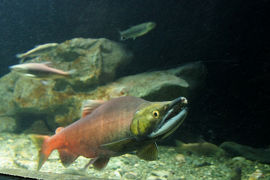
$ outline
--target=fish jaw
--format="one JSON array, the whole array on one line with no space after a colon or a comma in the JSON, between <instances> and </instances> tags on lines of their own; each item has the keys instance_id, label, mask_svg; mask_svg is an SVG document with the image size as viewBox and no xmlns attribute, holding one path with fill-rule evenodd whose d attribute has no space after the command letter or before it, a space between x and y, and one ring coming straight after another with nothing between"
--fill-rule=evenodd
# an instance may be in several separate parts
<instances>
[{"instance_id":1,"label":"fish jaw","mask_svg":"<svg viewBox=\"0 0 270 180\"><path fill-rule=\"evenodd\" d=\"M131 124L131 133L138 139L162 139L166 137L175 131L182 123L186 117L187 113L187 99L183 97L180 97L172 101L161 102L157 102L149 103L140 108L135 114L133 120Z\"/></svg>"},{"instance_id":2,"label":"fish jaw","mask_svg":"<svg viewBox=\"0 0 270 180\"><path fill-rule=\"evenodd\" d=\"M149 138L155 138L162 139L173 133L178 127L182 124L186 117L188 112L188 108L186 107L185 107L187 103L187 99L183 97L179 97L171 102L169 106L168 110L166 114L162 119L162 120L151 134L148 135Z\"/></svg>"}]
</instances>

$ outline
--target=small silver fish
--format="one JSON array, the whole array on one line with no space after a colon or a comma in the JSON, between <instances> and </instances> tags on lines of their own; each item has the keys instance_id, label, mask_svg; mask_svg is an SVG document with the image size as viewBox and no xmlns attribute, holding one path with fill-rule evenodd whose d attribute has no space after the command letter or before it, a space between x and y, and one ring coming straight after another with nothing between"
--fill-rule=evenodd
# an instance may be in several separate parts
<instances>
[{"instance_id":1,"label":"small silver fish","mask_svg":"<svg viewBox=\"0 0 270 180\"><path fill-rule=\"evenodd\" d=\"M46 62L42 63L29 63L14 65L9 67L11 70L24 75L24 76L32 78L45 79L53 79L70 76L72 74L76 71L74 70L72 70L67 72L57 69L53 68L48 66L49 62Z\"/></svg>"},{"instance_id":2,"label":"small silver fish","mask_svg":"<svg viewBox=\"0 0 270 180\"><path fill-rule=\"evenodd\" d=\"M137 25L133 26L130 28L126 30L122 31L120 31L121 40L131 39L135 40L137 37L142 36L149 32L150 31L155 28L156 24L155 22L147 22Z\"/></svg>"},{"instance_id":3,"label":"small silver fish","mask_svg":"<svg viewBox=\"0 0 270 180\"><path fill-rule=\"evenodd\" d=\"M24 53L18 54L15 56L20 59L24 59L28 57L35 57L41 54L49 51L58 46L58 43L46 43L48 44L39 45L32 49Z\"/></svg>"}]
</instances>

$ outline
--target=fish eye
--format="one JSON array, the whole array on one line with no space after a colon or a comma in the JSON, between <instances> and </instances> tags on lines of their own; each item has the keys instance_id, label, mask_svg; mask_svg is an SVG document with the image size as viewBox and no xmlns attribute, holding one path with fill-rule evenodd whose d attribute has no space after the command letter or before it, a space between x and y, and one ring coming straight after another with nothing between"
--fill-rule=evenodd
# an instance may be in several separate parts
<instances>
[{"instance_id":1,"label":"fish eye","mask_svg":"<svg viewBox=\"0 0 270 180\"><path fill-rule=\"evenodd\" d=\"M159 111L156 110L152 112L153 117L155 118L159 118Z\"/></svg>"}]
</instances>

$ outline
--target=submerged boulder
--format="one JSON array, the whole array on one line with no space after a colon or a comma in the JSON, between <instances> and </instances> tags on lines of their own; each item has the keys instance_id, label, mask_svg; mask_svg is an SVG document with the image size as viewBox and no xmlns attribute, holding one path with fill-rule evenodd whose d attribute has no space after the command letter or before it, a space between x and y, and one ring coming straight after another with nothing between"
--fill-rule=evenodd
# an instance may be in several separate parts
<instances>
[{"instance_id":1,"label":"submerged boulder","mask_svg":"<svg viewBox=\"0 0 270 180\"><path fill-rule=\"evenodd\" d=\"M52 49L42 54L39 54L38 57L31 61L37 62L41 61L42 62L47 61L52 62L54 68L58 68L65 71L75 70L74 76L69 79L63 79L57 82L56 86L65 86L70 85L73 89L77 91L81 90L83 91L94 86L114 80L116 72L122 68L130 62L134 55L126 48L122 44L103 38L98 39L94 39L74 38L75 39L68 40L56 46ZM60 87L61 90L66 87Z\"/></svg>"},{"instance_id":2,"label":"submerged boulder","mask_svg":"<svg viewBox=\"0 0 270 180\"><path fill-rule=\"evenodd\" d=\"M62 113L69 112L68 104L73 106L76 105L72 97L73 95L82 91L87 92L95 88L99 85L114 80L116 72L118 71L130 62L133 56L132 53L121 44L103 38L99 39L93 39L76 38L66 41L53 47L48 50L31 54L31 59L26 62L50 62L53 67L66 71L74 70L75 72L71 78L64 78L55 80L49 80L44 86L43 82L36 79L32 79L24 77L14 72L8 74L0 79L0 100L6 104L0 105L0 115L18 116L18 112L24 112L38 116L41 115L43 119L51 119L50 114L55 114L55 110ZM72 121L67 120L66 123L70 123ZM33 121L35 120L27 120L27 122Z\"/></svg>"},{"instance_id":3,"label":"submerged boulder","mask_svg":"<svg viewBox=\"0 0 270 180\"><path fill-rule=\"evenodd\" d=\"M60 69L68 70L75 69L76 71L76 76L70 80L66 80L76 89L81 87L85 89L88 86L94 84L99 84L111 81L115 78L116 71L122 68L131 61L133 56L131 52L124 47L123 45L104 38L98 39L92 39L74 38L74 39L66 41L58 46L52 53L43 56L45 60L55 59L58 63Z\"/></svg>"},{"instance_id":4,"label":"submerged boulder","mask_svg":"<svg viewBox=\"0 0 270 180\"><path fill-rule=\"evenodd\" d=\"M11 115L13 115L13 109L15 109L13 98L14 88L15 83L18 78L18 77L7 75L1 78L0 79L0 121L1 125L0 132L14 132L16 128L17 127L15 118Z\"/></svg>"},{"instance_id":5,"label":"submerged boulder","mask_svg":"<svg viewBox=\"0 0 270 180\"><path fill-rule=\"evenodd\" d=\"M171 100L180 96L188 96L189 90L195 87L194 82L200 84L204 81L204 76L194 76L188 80L182 78L182 74L188 73L193 74L192 71L197 74L205 73L205 69L202 63L193 63L170 70L150 72L123 77L115 81L115 73L130 61L132 54L121 45L106 39L88 39L76 38L57 45L55 48L41 54L30 62L48 61L52 62L53 67L68 71L74 69L76 70L75 75L70 78L51 80L45 85L40 80L27 78L12 72L0 79L0 92L6 96L0 96L0 100L6 104L0 104L0 113L10 117L16 119L16 127L17 131L21 132L29 128L33 128L34 121L44 121L44 123L52 131L59 126L65 126L75 121L80 118L82 101L89 99L98 99L109 100L109 99L127 95L140 97L152 101L160 101Z\"/></svg>"}]
</instances>

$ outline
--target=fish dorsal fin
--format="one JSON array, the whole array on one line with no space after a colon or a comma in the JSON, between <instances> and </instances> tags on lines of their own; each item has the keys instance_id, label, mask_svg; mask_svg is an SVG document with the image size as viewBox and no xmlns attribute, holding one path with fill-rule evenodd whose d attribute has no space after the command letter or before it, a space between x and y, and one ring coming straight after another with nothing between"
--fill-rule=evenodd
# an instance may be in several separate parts
<instances>
[{"instance_id":1,"label":"fish dorsal fin","mask_svg":"<svg viewBox=\"0 0 270 180\"><path fill-rule=\"evenodd\" d=\"M101 147L114 152L118 152L122 150L126 145L134 140L135 139L130 138L127 138L120 140L105 144L102 144Z\"/></svg>"},{"instance_id":2,"label":"fish dorsal fin","mask_svg":"<svg viewBox=\"0 0 270 180\"><path fill-rule=\"evenodd\" d=\"M64 166L67 167L73 162L77 159L78 155L73 154L71 153L66 149L60 149L58 150L61 161Z\"/></svg>"},{"instance_id":3,"label":"fish dorsal fin","mask_svg":"<svg viewBox=\"0 0 270 180\"><path fill-rule=\"evenodd\" d=\"M158 151L156 143L153 143L149 144L143 147L137 151L136 155L140 158L148 161L152 161L157 159L158 157Z\"/></svg>"},{"instance_id":4,"label":"fish dorsal fin","mask_svg":"<svg viewBox=\"0 0 270 180\"><path fill-rule=\"evenodd\" d=\"M55 130L55 134L56 134L63 130L65 128L63 127L59 127Z\"/></svg>"},{"instance_id":5,"label":"fish dorsal fin","mask_svg":"<svg viewBox=\"0 0 270 180\"><path fill-rule=\"evenodd\" d=\"M82 118L92 113L94 110L105 102L107 101L101 100L86 100L85 102L84 100L81 110L81 116Z\"/></svg>"}]
</instances>

